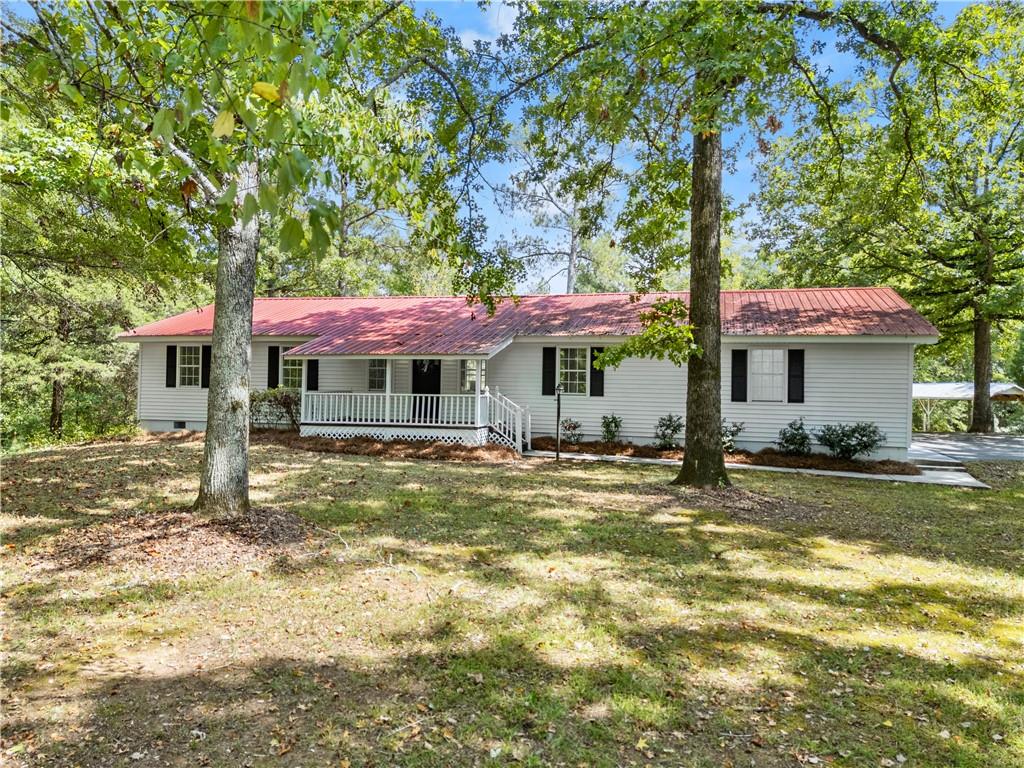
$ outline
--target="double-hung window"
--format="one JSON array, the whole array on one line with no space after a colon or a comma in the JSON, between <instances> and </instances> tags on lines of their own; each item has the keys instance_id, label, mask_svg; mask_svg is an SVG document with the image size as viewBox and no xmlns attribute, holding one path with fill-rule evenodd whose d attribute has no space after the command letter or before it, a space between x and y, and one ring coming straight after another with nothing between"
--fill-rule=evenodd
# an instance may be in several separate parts
<instances>
[{"instance_id":1,"label":"double-hung window","mask_svg":"<svg viewBox=\"0 0 1024 768\"><path fill-rule=\"evenodd\" d=\"M281 369L281 387L287 389L301 390L303 385L303 365L304 361L301 359L288 359L282 358ZM282 348L282 355L289 350L290 348Z\"/></svg>"},{"instance_id":2,"label":"double-hung window","mask_svg":"<svg viewBox=\"0 0 1024 768\"><path fill-rule=\"evenodd\" d=\"M480 375L480 386L481 390L484 388L486 380L486 361L470 360L460 360L460 372L459 376L460 386L460 392L464 394L473 394L476 390L476 384L477 372L479 369Z\"/></svg>"},{"instance_id":3,"label":"double-hung window","mask_svg":"<svg viewBox=\"0 0 1024 768\"><path fill-rule=\"evenodd\" d=\"M751 401L772 402L783 402L785 398L785 351L781 349L767 349L751 348L749 352L750 358L750 373L749 377Z\"/></svg>"},{"instance_id":4,"label":"double-hung window","mask_svg":"<svg viewBox=\"0 0 1024 768\"><path fill-rule=\"evenodd\" d=\"M383 392L386 388L387 364L387 360L370 359L368 369L368 391L373 392Z\"/></svg>"},{"instance_id":5,"label":"double-hung window","mask_svg":"<svg viewBox=\"0 0 1024 768\"><path fill-rule=\"evenodd\" d=\"M199 387L201 382L201 346L179 346L177 355L178 363L178 387Z\"/></svg>"},{"instance_id":6,"label":"double-hung window","mask_svg":"<svg viewBox=\"0 0 1024 768\"><path fill-rule=\"evenodd\" d=\"M589 347L559 347L559 360L558 381L564 394L586 394L587 390L589 366Z\"/></svg>"}]
</instances>

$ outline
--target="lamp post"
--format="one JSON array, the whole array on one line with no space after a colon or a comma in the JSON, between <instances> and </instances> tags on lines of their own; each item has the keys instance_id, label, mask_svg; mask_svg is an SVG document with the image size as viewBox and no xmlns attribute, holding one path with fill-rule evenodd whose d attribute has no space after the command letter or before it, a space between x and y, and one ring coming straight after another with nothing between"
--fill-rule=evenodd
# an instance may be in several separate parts
<instances>
[{"instance_id":1,"label":"lamp post","mask_svg":"<svg viewBox=\"0 0 1024 768\"><path fill-rule=\"evenodd\" d=\"M556 461L560 461L561 426L561 399L562 387L560 383L555 387L556 407Z\"/></svg>"}]
</instances>

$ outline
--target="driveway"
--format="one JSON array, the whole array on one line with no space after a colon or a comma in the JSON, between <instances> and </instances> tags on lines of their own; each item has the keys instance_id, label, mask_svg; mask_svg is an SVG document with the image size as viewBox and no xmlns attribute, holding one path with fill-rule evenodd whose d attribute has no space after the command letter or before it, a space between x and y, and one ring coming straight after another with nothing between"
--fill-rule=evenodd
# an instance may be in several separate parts
<instances>
[{"instance_id":1,"label":"driveway","mask_svg":"<svg viewBox=\"0 0 1024 768\"><path fill-rule=\"evenodd\" d=\"M941 434L929 433L915 433L912 437L912 442L909 454L910 460L944 458L960 461L998 460L1011 460L1024 461L1024 436L1009 435L1003 434L989 435L962 433Z\"/></svg>"}]
</instances>

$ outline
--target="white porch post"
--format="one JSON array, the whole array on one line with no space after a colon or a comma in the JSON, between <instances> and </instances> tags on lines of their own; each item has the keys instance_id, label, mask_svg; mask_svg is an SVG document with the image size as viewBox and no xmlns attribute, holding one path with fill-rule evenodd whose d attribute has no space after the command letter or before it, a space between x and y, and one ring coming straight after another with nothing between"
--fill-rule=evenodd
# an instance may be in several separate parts
<instances>
[{"instance_id":1,"label":"white porch post","mask_svg":"<svg viewBox=\"0 0 1024 768\"><path fill-rule=\"evenodd\" d=\"M393 360L389 358L386 362L385 413L385 423L391 423L391 404L392 382L392 376Z\"/></svg>"},{"instance_id":2,"label":"white porch post","mask_svg":"<svg viewBox=\"0 0 1024 768\"><path fill-rule=\"evenodd\" d=\"M482 416L481 385L481 361L478 360L474 362L476 367L475 376L475 402L476 414L475 425L478 427L482 426Z\"/></svg>"}]
</instances>

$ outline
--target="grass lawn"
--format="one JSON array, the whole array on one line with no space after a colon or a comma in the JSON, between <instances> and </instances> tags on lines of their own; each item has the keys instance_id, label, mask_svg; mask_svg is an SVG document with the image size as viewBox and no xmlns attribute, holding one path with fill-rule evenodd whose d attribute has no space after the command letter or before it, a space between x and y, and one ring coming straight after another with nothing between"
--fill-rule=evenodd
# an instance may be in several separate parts
<instances>
[{"instance_id":1,"label":"grass lawn","mask_svg":"<svg viewBox=\"0 0 1024 768\"><path fill-rule=\"evenodd\" d=\"M734 472L737 493L696 493L668 486L671 471L663 467L538 462L498 465L421 462L316 454L264 444L253 448L253 503L298 514L318 527L296 542L268 543L253 533L164 514L195 496L202 445L194 440L140 439L24 454L4 460L4 763L51 766L499 766L1021 766L1024 762L1024 464L981 468L1000 488L984 491L748 472Z\"/></svg>"}]
</instances>

